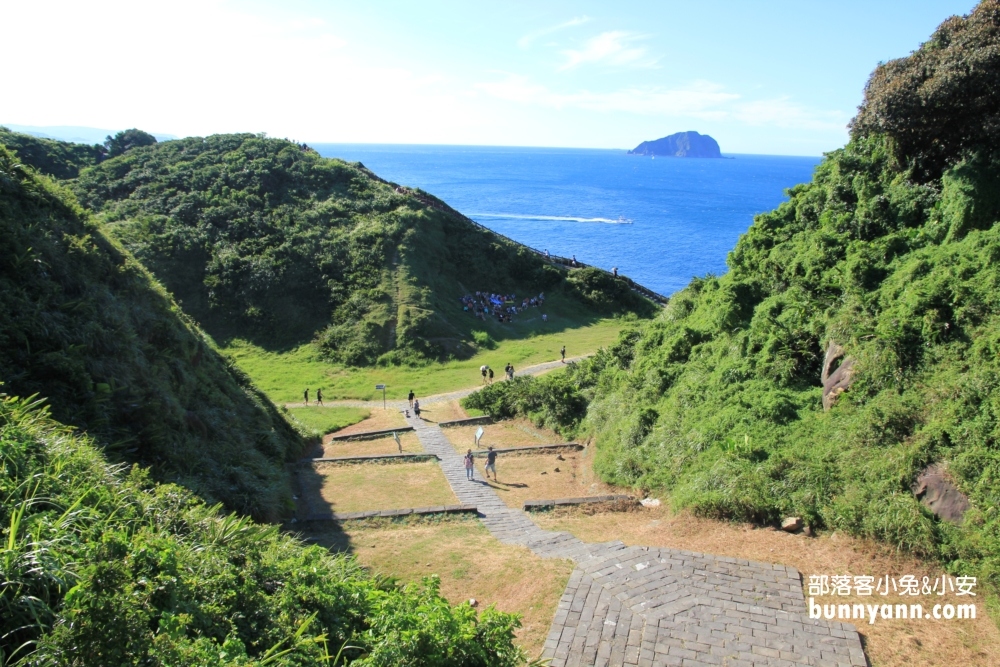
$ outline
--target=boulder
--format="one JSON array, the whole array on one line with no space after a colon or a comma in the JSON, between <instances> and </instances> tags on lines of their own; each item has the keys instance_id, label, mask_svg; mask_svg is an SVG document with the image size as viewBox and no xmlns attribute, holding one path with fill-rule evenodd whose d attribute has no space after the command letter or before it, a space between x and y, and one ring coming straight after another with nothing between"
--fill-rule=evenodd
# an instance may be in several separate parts
<instances>
[{"instance_id":1,"label":"boulder","mask_svg":"<svg viewBox=\"0 0 1000 667\"><path fill-rule=\"evenodd\" d=\"M781 529L787 532L792 533L797 532L803 528L803 520L799 517L787 517L782 522Z\"/></svg>"},{"instance_id":2,"label":"boulder","mask_svg":"<svg viewBox=\"0 0 1000 667\"><path fill-rule=\"evenodd\" d=\"M659 499L653 498L646 498L640 501L643 506L648 507L656 507L660 506L661 502Z\"/></svg>"},{"instance_id":3,"label":"boulder","mask_svg":"<svg viewBox=\"0 0 1000 667\"><path fill-rule=\"evenodd\" d=\"M824 410L827 411L831 409L839 395L848 389L854 381L855 361L853 357L845 356L844 348L830 339L824 358L821 380L823 386L822 399ZM840 364L833 368L839 360Z\"/></svg>"},{"instance_id":4,"label":"boulder","mask_svg":"<svg viewBox=\"0 0 1000 667\"><path fill-rule=\"evenodd\" d=\"M939 464L933 464L925 469L917 478L912 487L913 492L920 502L941 519L960 525L969 506L969 500L947 477L945 469Z\"/></svg>"}]
</instances>

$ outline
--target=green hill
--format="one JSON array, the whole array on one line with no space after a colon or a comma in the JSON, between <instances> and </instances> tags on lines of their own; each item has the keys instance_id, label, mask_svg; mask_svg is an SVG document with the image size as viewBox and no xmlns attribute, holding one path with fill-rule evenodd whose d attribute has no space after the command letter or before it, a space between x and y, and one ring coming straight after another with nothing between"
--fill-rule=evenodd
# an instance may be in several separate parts
<instances>
[{"instance_id":1,"label":"green hill","mask_svg":"<svg viewBox=\"0 0 1000 667\"><path fill-rule=\"evenodd\" d=\"M5 145L18 156L20 162L29 166L44 174L59 179L71 179L77 177L81 169L98 163L105 156L104 146L77 144L36 137L11 131L0 125L0 144Z\"/></svg>"},{"instance_id":2,"label":"green hill","mask_svg":"<svg viewBox=\"0 0 1000 667\"><path fill-rule=\"evenodd\" d=\"M578 427L581 398L590 399L582 427L597 437L597 469L606 480L669 493L673 503L710 516L769 523L799 515L812 527L847 531L939 559L1000 585L1000 344L1000 138L996 118L1000 103L1000 2L980 3L970 17L950 19L913 56L879 66L871 78L848 145L827 155L811 182L791 189L789 202L757 218L729 256L727 274L697 279L673 297L662 314L560 381L524 382L525 387L493 388L470 403L509 411L532 411L567 428ZM920 471L937 462L972 504L960 526L934 517L910 490ZM838 346L843 349L840 377L854 375L848 390L823 402L824 357L830 350L828 371L838 372Z\"/></svg>"},{"instance_id":3,"label":"green hill","mask_svg":"<svg viewBox=\"0 0 1000 667\"><path fill-rule=\"evenodd\" d=\"M547 263L535 253L476 225L429 195L381 181L361 165L323 158L304 145L247 134L184 139L138 148L83 171L73 186L84 205L100 213L109 230L177 297L184 309L221 343L241 337L269 350L286 350L314 339L326 359L350 365L390 364L469 356L475 349L474 330L485 330L493 340L525 333L493 321L481 322L464 310L459 297L481 290L525 297L543 292L575 317L564 321L577 325L614 313L652 311L651 304L599 271L588 269L570 272Z\"/></svg>"},{"instance_id":4,"label":"green hill","mask_svg":"<svg viewBox=\"0 0 1000 667\"><path fill-rule=\"evenodd\" d=\"M438 580L429 577L420 585L396 586L393 582L365 572L353 558L332 555L321 547L307 547L272 526L263 526L233 515L223 516L176 485L153 485L137 468L128 474L106 462L93 441L51 420L36 403L0 396L0 665L59 665L102 667L110 665L205 665L235 667L344 664L335 657L350 657L357 666L474 667L523 665L523 654L512 644L517 617L488 608L479 614L467 604L452 607L437 593Z\"/></svg>"},{"instance_id":5,"label":"green hill","mask_svg":"<svg viewBox=\"0 0 1000 667\"><path fill-rule=\"evenodd\" d=\"M150 466L158 479L177 481L210 500L224 502L230 509L265 519L279 518L290 511L291 494L283 470L284 463L302 452L301 439L268 401L218 353L168 295L130 255L106 237L66 190L29 169L0 145L0 380L6 393L23 396L36 394L49 400L55 419L87 431L116 459Z\"/></svg>"}]
</instances>

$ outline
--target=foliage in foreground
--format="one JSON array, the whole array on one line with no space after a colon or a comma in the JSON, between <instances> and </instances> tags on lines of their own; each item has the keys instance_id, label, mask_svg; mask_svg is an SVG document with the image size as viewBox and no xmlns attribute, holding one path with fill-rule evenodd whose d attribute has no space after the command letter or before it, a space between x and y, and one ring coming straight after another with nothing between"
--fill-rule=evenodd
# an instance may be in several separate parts
<instances>
[{"instance_id":1,"label":"foliage in foreground","mask_svg":"<svg viewBox=\"0 0 1000 667\"><path fill-rule=\"evenodd\" d=\"M158 479L178 481L211 501L223 501L230 510L274 520L288 513L291 493L283 471L284 462L302 453L302 439L246 377L221 357L166 293L132 257L104 235L69 193L32 171L0 145L0 379L13 394L46 396L57 420L88 430L114 458L149 465Z\"/></svg>"},{"instance_id":2,"label":"foliage in foreground","mask_svg":"<svg viewBox=\"0 0 1000 667\"><path fill-rule=\"evenodd\" d=\"M334 665L336 655L356 666L509 666L521 664L524 658L513 642L518 617L488 608L480 614L466 604L452 607L439 594L436 578L402 587L366 573L353 558L331 555L321 547L307 546L269 526L260 525L202 504L189 491L174 485L153 485L143 470L109 466L90 440L53 421L38 403L3 396L0 407L0 665L229 665Z\"/></svg>"}]
</instances>

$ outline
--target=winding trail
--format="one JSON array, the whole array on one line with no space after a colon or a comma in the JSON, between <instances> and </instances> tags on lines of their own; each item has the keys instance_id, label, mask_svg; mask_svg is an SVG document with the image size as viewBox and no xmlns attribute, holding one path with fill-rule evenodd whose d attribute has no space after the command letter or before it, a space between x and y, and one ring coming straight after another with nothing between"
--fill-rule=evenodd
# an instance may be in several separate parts
<instances>
[{"instance_id":1,"label":"winding trail","mask_svg":"<svg viewBox=\"0 0 1000 667\"><path fill-rule=\"evenodd\" d=\"M516 373L520 376L529 375L536 376L571 363L585 359L593 355L583 355L569 358L564 362L560 360L545 362L523 368ZM448 402L463 398L483 387L481 384L476 386L450 392L422 397L418 397L422 405L429 405L442 402ZM382 400L326 400L322 406L310 403L308 407L346 407L369 408L381 408L383 404ZM408 402L404 400L392 400L386 402L386 406L398 409L408 408ZM285 408L296 408L307 407L302 402L284 403Z\"/></svg>"},{"instance_id":2,"label":"winding trail","mask_svg":"<svg viewBox=\"0 0 1000 667\"><path fill-rule=\"evenodd\" d=\"M442 470L460 502L477 505L482 523L502 543L523 545L539 556L571 559L576 563L544 646L543 657L551 658L551 667L601 666L716 665L743 666L822 665L864 667L867 663L858 634L852 625L808 618L800 574L795 568L665 548L628 547L622 542L586 543L567 533L542 530L522 511L507 507L484 480L467 480L462 458L437 425L412 416L406 420L413 427L425 451L439 456Z\"/></svg>"}]
</instances>

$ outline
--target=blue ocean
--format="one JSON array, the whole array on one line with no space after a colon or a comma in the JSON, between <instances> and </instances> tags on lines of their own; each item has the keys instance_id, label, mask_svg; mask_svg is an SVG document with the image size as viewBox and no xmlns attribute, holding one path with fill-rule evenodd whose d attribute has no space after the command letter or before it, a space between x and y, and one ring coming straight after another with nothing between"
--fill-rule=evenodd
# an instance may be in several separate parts
<instances>
[{"instance_id":1,"label":"blue ocean","mask_svg":"<svg viewBox=\"0 0 1000 667\"><path fill-rule=\"evenodd\" d=\"M688 284L693 276L725 273L727 254L758 213L769 211L786 199L785 189L810 179L821 158L748 155L732 155L727 159L650 158L625 154L624 150L404 145L312 144L323 156L361 162L384 179L430 192L479 223L531 247L607 269L614 268L658 293L668 295Z\"/></svg>"}]
</instances>

